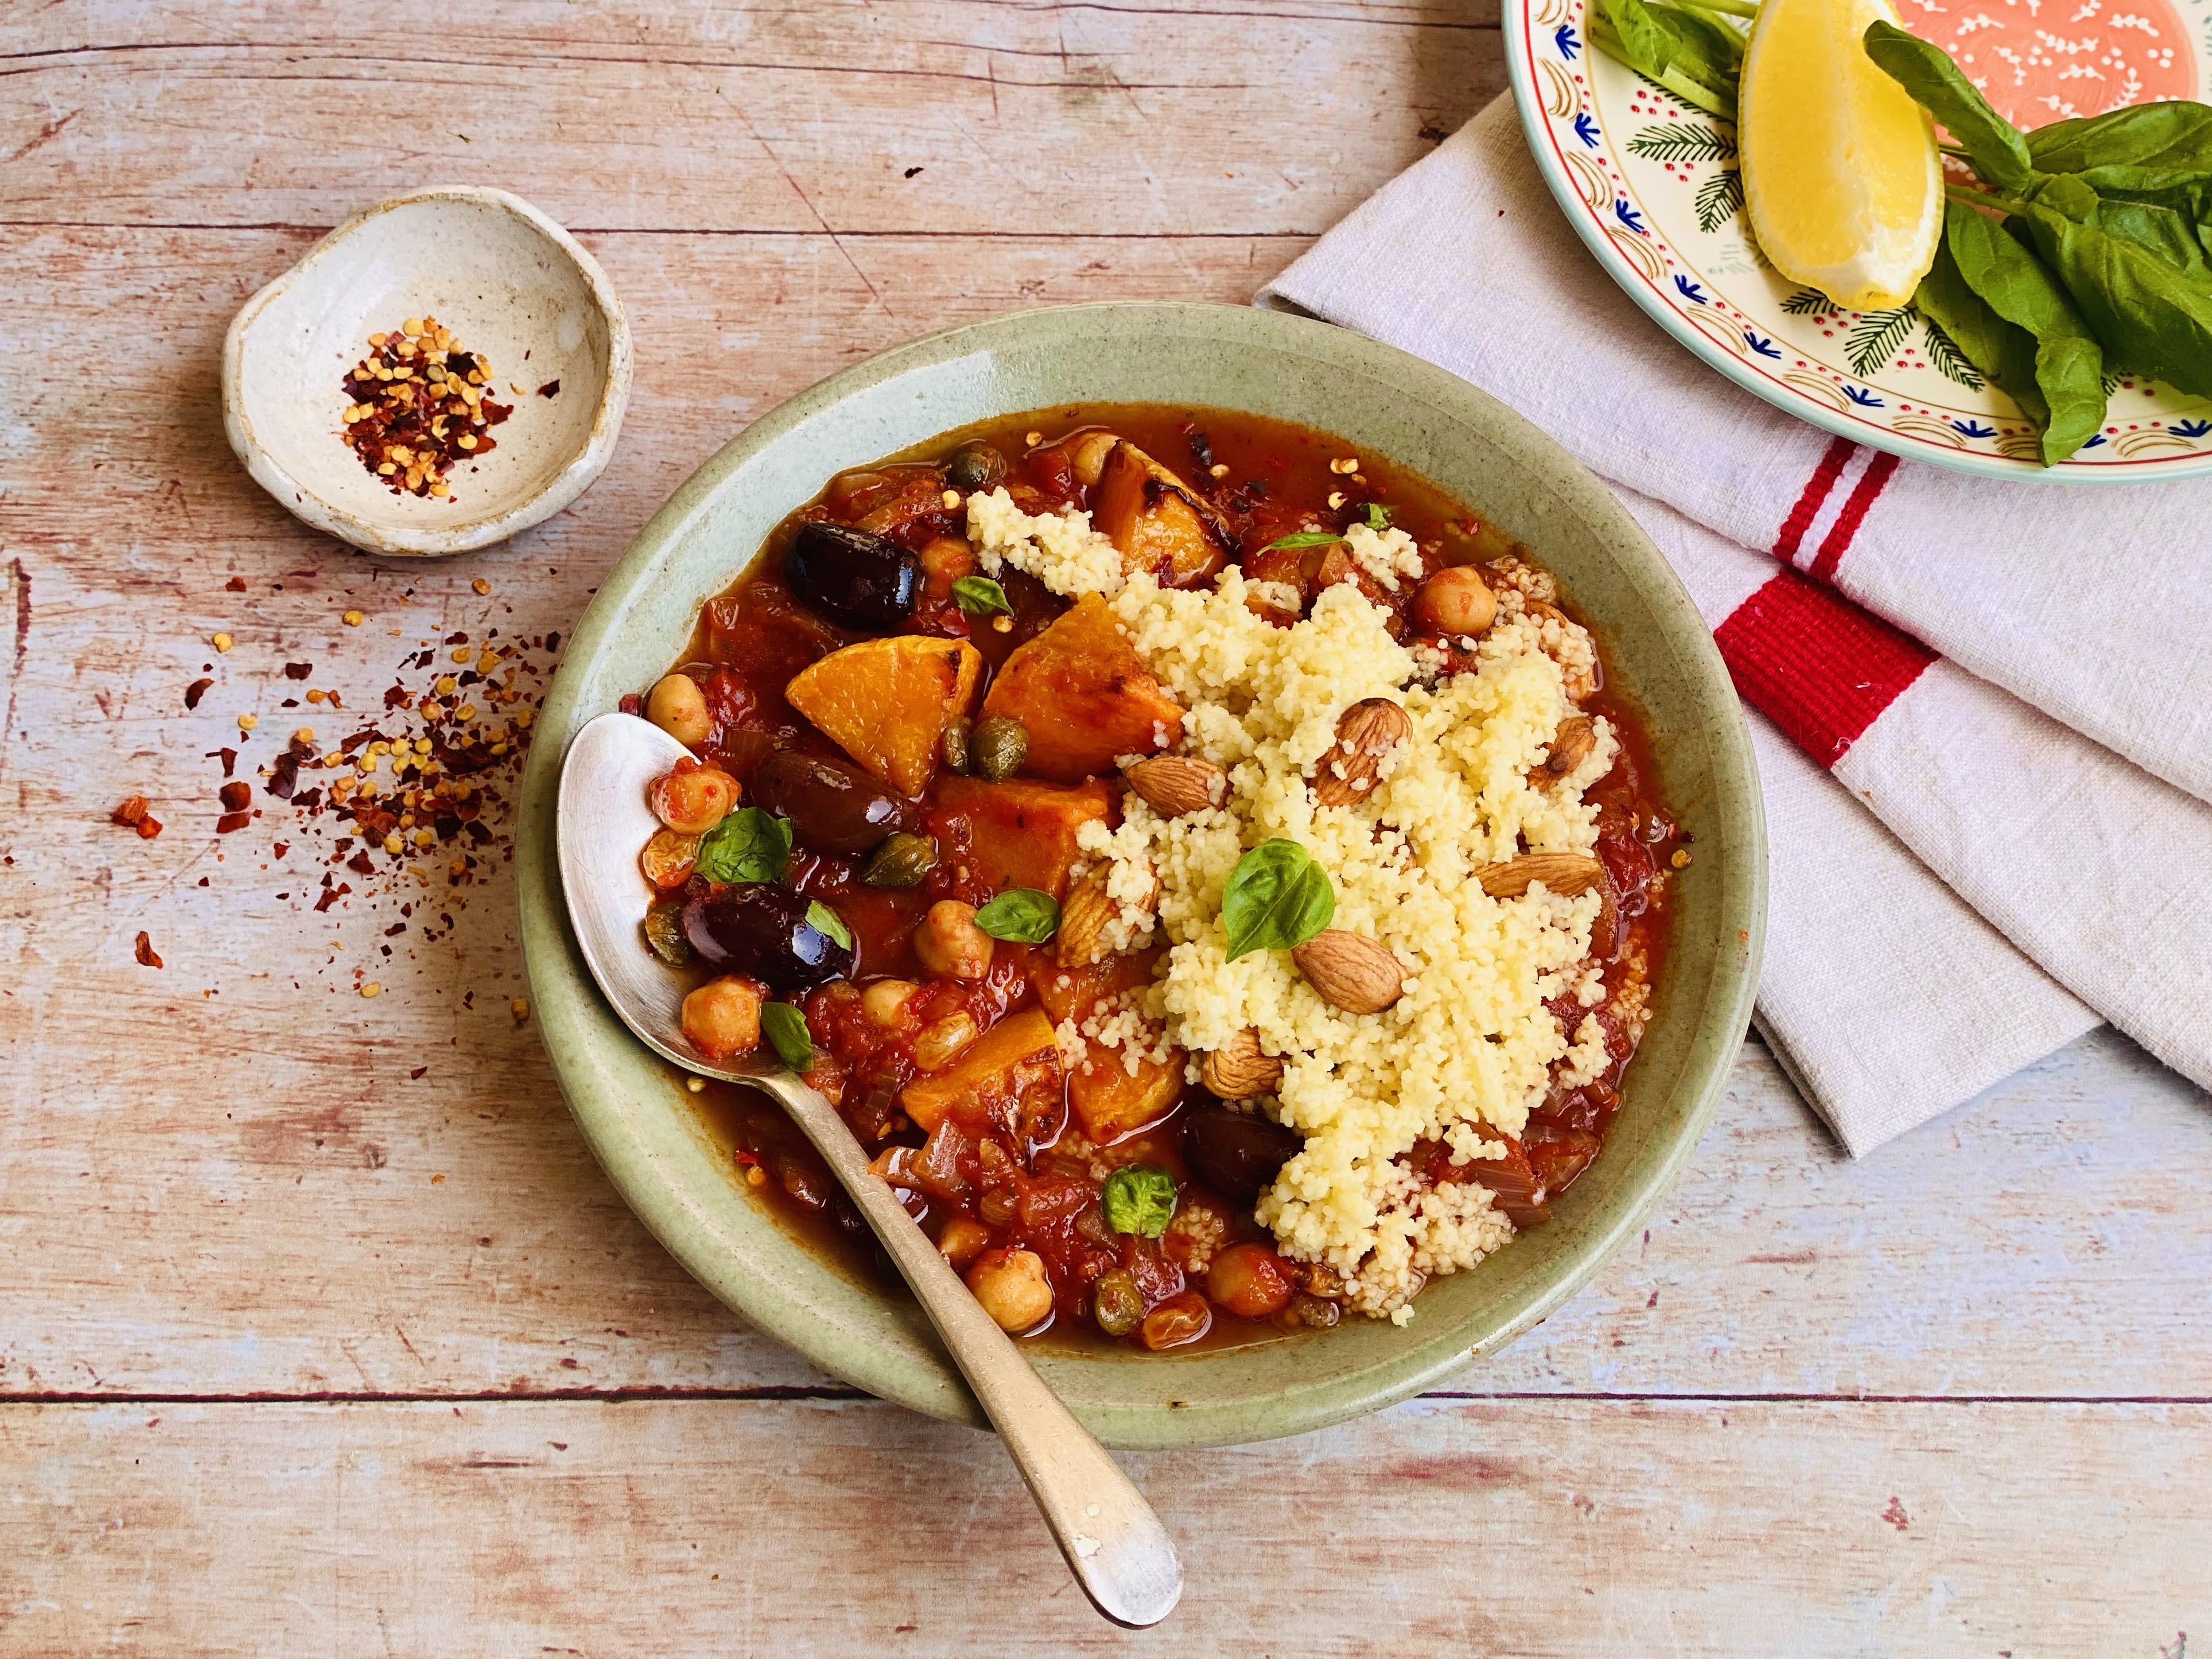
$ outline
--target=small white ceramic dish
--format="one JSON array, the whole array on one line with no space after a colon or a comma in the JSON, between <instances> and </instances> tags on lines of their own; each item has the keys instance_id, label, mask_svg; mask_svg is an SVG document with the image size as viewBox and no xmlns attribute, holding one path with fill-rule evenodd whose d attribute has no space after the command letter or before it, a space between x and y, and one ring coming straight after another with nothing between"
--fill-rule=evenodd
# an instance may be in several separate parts
<instances>
[{"instance_id":1,"label":"small white ceramic dish","mask_svg":"<svg viewBox=\"0 0 2212 1659\"><path fill-rule=\"evenodd\" d=\"M625 315L599 264L559 225L521 198L494 189L449 185L390 198L351 216L245 305L227 332L222 378L226 429L232 447L258 483L302 520L370 552L406 556L450 555L497 543L562 510L598 477L610 458L629 399L632 351ZM428 313L489 362L491 395L515 410L495 429L496 450L453 468L447 499L396 494L368 471L343 439L344 374L368 352L368 337ZM540 397L538 388L558 381L557 394Z\"/></svg>"}]
</instances>

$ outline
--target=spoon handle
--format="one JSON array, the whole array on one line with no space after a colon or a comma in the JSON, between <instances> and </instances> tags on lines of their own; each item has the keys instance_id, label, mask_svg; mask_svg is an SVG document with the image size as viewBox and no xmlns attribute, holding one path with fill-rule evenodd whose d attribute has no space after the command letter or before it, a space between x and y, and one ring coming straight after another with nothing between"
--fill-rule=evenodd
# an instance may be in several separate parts
<instances>
[{"instance_id":1,"label":"spoon handle","mask_svg":"<svg viewBox=\"0 0 2212 1659\"><path fill-rule=\"evenodd\" d=\"M1077 1581L1101 1612L1120 1624L1138 1628L1158 1623L1174 1608L1182 1592L1182 1571L1167 1530L1139 1491L1035 1370L1012 1339L998 1326L879 1177L836 1109L822 1094L793 1080L762 1079L820 1152L896 1262L1008 1449Z\"/></svg>"}]
</instances>

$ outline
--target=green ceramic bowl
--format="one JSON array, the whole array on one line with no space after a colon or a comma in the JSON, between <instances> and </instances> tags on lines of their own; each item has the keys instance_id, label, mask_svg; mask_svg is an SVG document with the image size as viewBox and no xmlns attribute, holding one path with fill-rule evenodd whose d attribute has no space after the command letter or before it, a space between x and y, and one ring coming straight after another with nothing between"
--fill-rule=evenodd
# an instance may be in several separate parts
<instances>
[{"instance_id":1,"label":"green ceramic bowl","mask_svg":"<svg viewBox=\"0 0 2212 1659\"><path fill-rule=\"evenodd\" d=\"M815 495L830 476L981 419L1078 401L1150 401L1249 410L1322 428L1424 475L1523 540L1601 635L1615 673L1646 711L1665 793L1694 840L1697 857L1677 886L1675 933L1650 1027L1604 1154L1538 1227L1473 1271L1431 1283L1407 1327L1362 1321L1272 1343L1182 1355L1038 1349L1039 1370L1104 1442L1134 1448L1233 1443L1314 1430L1413 1395L1523 1334L1565 1301L1643 1223L1693 1149L1721 1095L1751 1012L1764 917L1764 821L1747 730L1725 670L1689 599L1645 535L1596 480L1555 443L1466 382L1407 355L1320 322L1246 307L1130 304L1032 311L941 333L884 353L822 382L758 421L695 473L637 538L580 623L543 714L521 799L518 865L522 938L544 1039L576 1120L625 1200L685 1267L746 1320L859 1388L919 1411L981 1425L981 1415L915 1304L813 1254L745 1191L706 1139L672 1073L627 1033L597 992L568 928L555 852L556 779L566 744L579 726L666 671L706 600L737 577L780 518Z\"/></svg>"}]
</instances>

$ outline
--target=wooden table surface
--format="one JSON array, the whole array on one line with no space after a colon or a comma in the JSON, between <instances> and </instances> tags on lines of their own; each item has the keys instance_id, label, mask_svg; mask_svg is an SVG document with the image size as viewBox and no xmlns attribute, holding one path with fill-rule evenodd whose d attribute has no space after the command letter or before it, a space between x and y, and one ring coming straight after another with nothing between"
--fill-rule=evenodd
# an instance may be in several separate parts
<instances>
[{"instance_id":1,"label":"wooden table surface","mask_svg":"<svg viewBox=\"0 0 2212 1659\"><path fill-rule=\"evenodd\" d=\"M272 847L278 817L218 837L215 751L257 710L264 759L291 725L284 661L368 708L417 640L497 626L508 641L565 629L652 509L718 445L784 397L868 352L945 325L1036 304L1139 296L1239 301L1503 86L1498 15L1490 0L1203 0L1191 6L926 0L779 8L10 3L0 10L0 556L13 623L0 766L0 1654L1239 1653L2112 1654L2172 1659L2212 1641L2212 1238L2207 1099L2113 1035L2097 1034L1860 1164L1846 1161L1755 1042L1686 1176L1642 1238L1540 1330L1431 1397L1297 1441L1127 1460L1183 1543L1190 1589L1164 1631L1118 1633L1086 1609L995 1443L860 1397L744 1327L676 1268L616 1199L570 1122L519 994L511 886L495 857L434 944L360 900L318 914ZM341 216L383 194L447 180L507 186L573 227L610 271L636 328L637 390L613 465L567 514L488 554L427 564L371 560L310 532L258 490L228 453L216 406L219 342L235 308ZM136 791L167 827L143 842L106 817Z\"/></svg>"}]
</instances>

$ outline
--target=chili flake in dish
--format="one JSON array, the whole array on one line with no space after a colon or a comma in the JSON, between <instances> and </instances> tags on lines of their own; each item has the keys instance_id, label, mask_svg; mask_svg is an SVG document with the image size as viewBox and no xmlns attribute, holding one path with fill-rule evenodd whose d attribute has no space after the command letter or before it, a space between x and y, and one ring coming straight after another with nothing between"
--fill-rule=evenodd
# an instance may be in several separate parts
<instances>
[{"instance_id":1,"label":"chili flake in dish","mask_svg":"<svg viewBox=\"0 0 2212 1659\"><path fill-rule=\"evenodd\" d=\"M837 479L775 533L755 570L708 606L688 659L630 705L693 751L654 787L646 945L703 979L684 1006L685 1036L710 1059L768 1047L833 1100L887 1179L1004 1328L1025 1334L1057 1323L1162 1350L1255 1322L1326 1328L1349 1311L1404 1322L1427 1278L1467 1269L1532 1224L1598 1154L1648 1013L1678 830L1652 793L1633 711L1604 689L1601 654L1548 576L1481 519L1337 440L1252 416L1132 406L1024 416ZM750 1178L857 1232L860 1224L796 1139L756 1115L733 1135Z\"/></svg>"},{"instance_id":2,"label":"chili flake in dish","mask_svg":"<svg viewBox=\"0 0 2212 1659\"><path fill-rule=\"evenodd\" d=\"M383 479L393 492L442 499L451 495L447 476L457 460L476 459L498 447L488 428L504 422L514 410L485 395L491 376L487 359L465 349L451 331L428 316L405 319L398 329L368 336L368 353L345 377L344 439L370 472Z\"/></svg>"}]
</instances>

